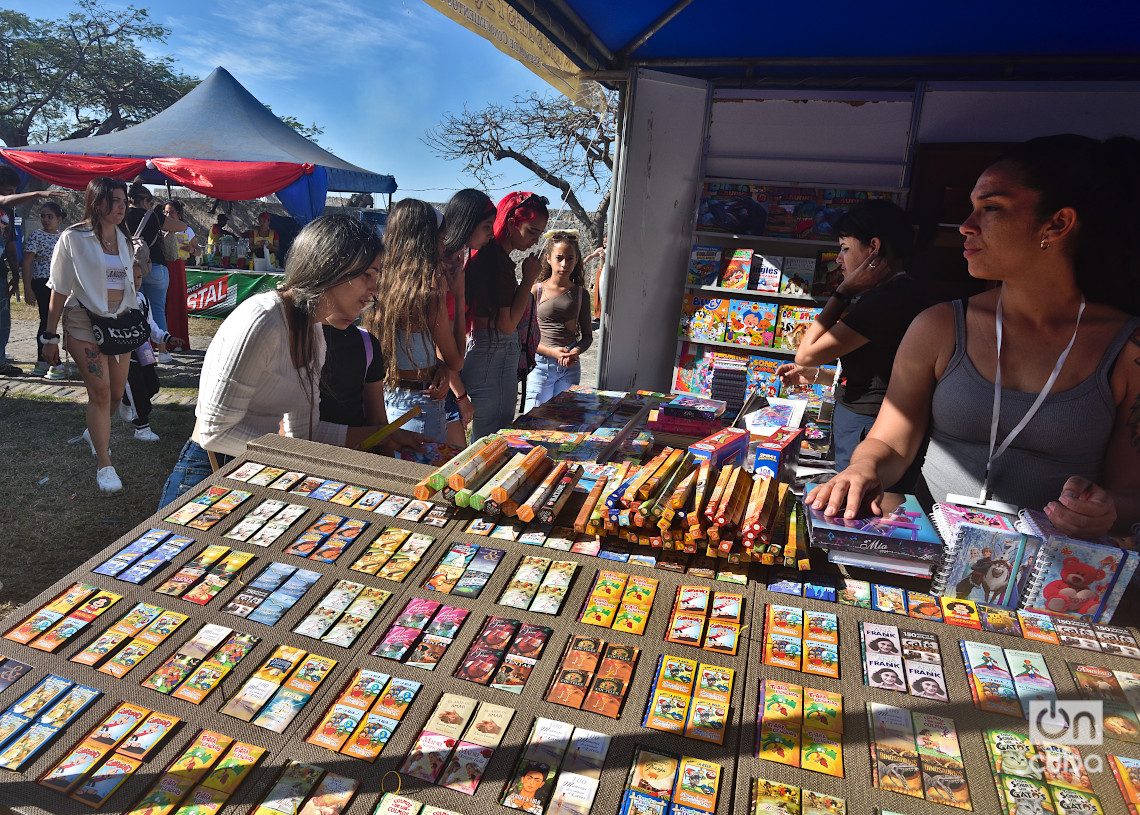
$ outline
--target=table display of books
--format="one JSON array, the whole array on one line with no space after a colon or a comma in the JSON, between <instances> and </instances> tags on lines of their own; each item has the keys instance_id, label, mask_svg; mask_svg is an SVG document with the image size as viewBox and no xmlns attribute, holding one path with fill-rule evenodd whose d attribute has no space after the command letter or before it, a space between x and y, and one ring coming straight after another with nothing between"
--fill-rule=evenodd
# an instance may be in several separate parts
<instances>
[{"instance_id":1,"label":"table display of books","mask_svg":"<svg viewBox=\"0 0 1140 815\"><path fill-rule=\"evenodd\" d=\"M501 806L544 815L641 813L852 812L1016 811L1010 803L1030 797L1060 813L1092 800L1105 812L1125 811L1140 789L1140 647L1130 629L894 587L844 582L799 567L806 538L777 482L749 479L726 462L708 463L706 491L719 508L701 519L701 552L684 553L688 517L670 547L640 543L685 492L701 478L682 450L621 464L583 484L578 463L534 464L543 457L512 441L499 450L504 464L479 485L436 479L432 468L268 436L235 462L9 615L0 633L0 803L31 813L113 812L245 815L490 812ZM1088 772L1068 786L1055 775L1027 778L1007 744L1072 763L1075 755L1031 734L1025 712L1035 701L1103 701L1107 772ZM747 562L708 554L727 538L743 552L750 518L761 518L770 493L773 508L762 528L781 545L766 571L763 546L751 546ZM612 508L636 540L606 543L607 499L624 485ZM453 476L473 461L487 444L451 463ZM500 514L471 509L471 498L480 493ZM560 464L563 469L534 503L532 494ZM707 461L727 452L712 444ZM467 490L468 507L452 505Z\"/></svg>"}]
</instances>

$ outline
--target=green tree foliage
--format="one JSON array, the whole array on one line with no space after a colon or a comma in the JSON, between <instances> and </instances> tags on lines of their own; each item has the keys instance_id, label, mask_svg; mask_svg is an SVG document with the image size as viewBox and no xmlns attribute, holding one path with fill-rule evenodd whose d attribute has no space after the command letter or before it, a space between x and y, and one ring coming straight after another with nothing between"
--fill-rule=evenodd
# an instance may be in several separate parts
<instances>
[{"instance_id":1,"label":"green tree foliage","mask_svg":"<svg viewBox=\"0 0 1140 815\"><path fill-rule=\"evenodd\" d=\"M75 10L60 20L35 19L14 11L0 8L0 137L9 147L109 133L139 123L169 106L197 84L197 80L175 69L173 57L150 58L141 51L139 43L163 43L171 30L150 20L147 10L128 6L123 9L107 9L97 0L79 0Z\"/></svg>"}]
</instances>

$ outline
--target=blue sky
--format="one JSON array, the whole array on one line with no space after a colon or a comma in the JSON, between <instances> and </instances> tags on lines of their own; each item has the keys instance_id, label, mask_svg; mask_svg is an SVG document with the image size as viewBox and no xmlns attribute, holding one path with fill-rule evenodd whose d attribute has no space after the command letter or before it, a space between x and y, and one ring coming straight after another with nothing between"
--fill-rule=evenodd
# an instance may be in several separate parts
<instances>
[{"instance_id":1,"label":"blue sky","mask_svg":"<svg viewBox=\"0 0 1140 815\"><path fill-rule=\"evenodd\" d=\"M505 101L531 90L554 93L550 87L516 61L419 0L303 0L202 2L188 0L178 3L134 4L149 9L152 18L173 30L166 43L144 44L153 55L173 54L182 71L203 78L219 64L275 112L326 128L318 143L339 156L369 170L394 175L400 188L396 195L444 202L456 189L481 185L462 171L461 162L448 162L434 156L421 140L426 129L438 123L443 114ZM536 189L557 201L557 192L541 184L517 164L502 162L488 192L496 200L511 189ZM5 6L37 18L61 18L74 9L74 3L57 0L7 0ZM107 0L107 8L123 8L126 3Z\"/></svg>"}]
</instances>

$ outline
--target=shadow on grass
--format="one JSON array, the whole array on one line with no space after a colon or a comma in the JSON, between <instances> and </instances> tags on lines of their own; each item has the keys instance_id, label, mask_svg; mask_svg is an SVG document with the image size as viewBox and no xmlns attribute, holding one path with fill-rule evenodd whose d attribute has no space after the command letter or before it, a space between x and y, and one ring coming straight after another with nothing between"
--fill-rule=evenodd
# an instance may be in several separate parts
<instances>
[{"instance_id":1,"label":"shadow on grass","mask_svg":"<svg viewBox=\"0 0 1140 815\"><path fill-rule=\"evenodd\" d=\"M3 396L0 402L4 441L0 455L0 481L4 486L4 498L0 508L0 538L4 543L4 556L0 560L0 604L22 604L155 512L163 485L193 427L194 415L191 406L156 405L151 417L152 429L162 438L157 444L135 441L132 426L115 416L112 421L111 449L113 462L125 488L119 494L101 495L95 481L95 463L84 440L69 445L68 440L80 435L85 427L85 405L61 400Z\"/></svg>"}]
</instances>

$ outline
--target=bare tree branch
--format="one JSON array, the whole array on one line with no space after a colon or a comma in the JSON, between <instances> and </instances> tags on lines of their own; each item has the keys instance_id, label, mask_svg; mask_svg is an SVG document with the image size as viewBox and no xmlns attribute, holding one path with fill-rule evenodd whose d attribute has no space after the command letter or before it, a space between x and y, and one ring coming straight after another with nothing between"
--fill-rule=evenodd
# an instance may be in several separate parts
<instances>
[{"instance_id":1,"label":"bare tree branch","mask_svg":"<svg viewBox=\"0 0 1140 815\"><path fill-rule=\"evenodd\" d=\"M564 97L556 95L544 96L533 92L506 104L490 104L480 110L445 114L439 125L427 131L423 140L435 154L445 159L463 162L464 170L489 186L497 177L497 162L509 160L521 166L545 183L560 190L562 199L595 246L600 244L609 210L609 182L613 167L612 151L615 140L614 95L609 95L609 106L602 112L574 106ZM589 212L578 198L579 192L600 193L605 194L594 212Z\"/></svg>"}]
</instances>

